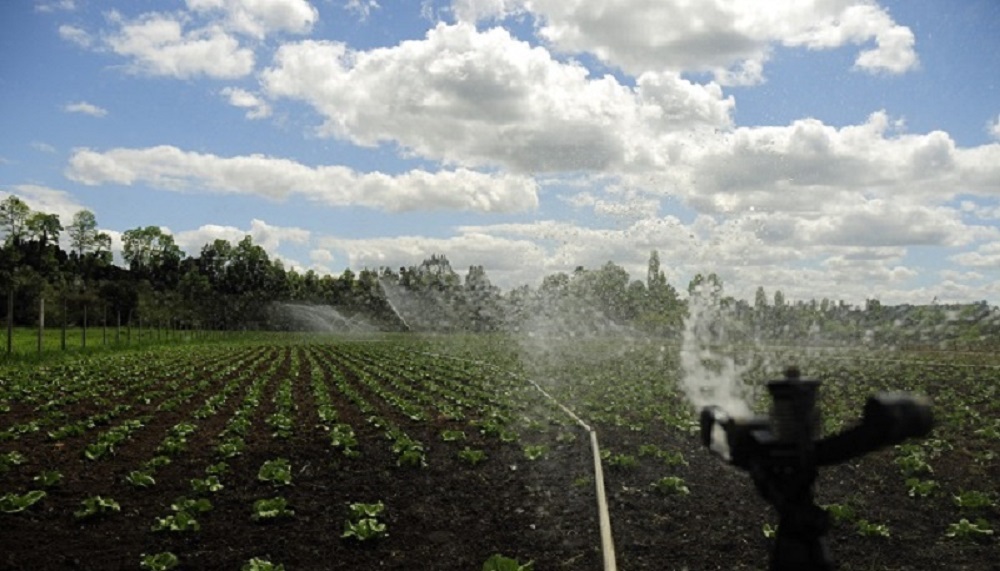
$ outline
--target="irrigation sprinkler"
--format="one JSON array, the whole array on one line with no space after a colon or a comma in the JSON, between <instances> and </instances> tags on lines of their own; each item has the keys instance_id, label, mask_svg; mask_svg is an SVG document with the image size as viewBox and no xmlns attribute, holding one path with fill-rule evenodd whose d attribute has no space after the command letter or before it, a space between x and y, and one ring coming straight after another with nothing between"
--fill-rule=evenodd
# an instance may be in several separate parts
<instances>
[{"instance_id":1,"label":"irrigation sprinkler","mask_svg":"<svg viewBox=\"0 0 1000 571\"><path fill-rule=\"evenodd\" d=\"M842 432L819 439L820 413L817 407L819 381L801 379L797 369L791 368L786 371L784 380L770 381L767 386L773 401L770 417L733 418L716 405L701 410L700 424L702 443L723 460L749 473L759 494L776 509L780 519L775 540L770 555L770 571L833 570L826 536L830 527L828 514L814 502L813 487L819 467L837 464L913 437L922 437L930 433L933 423L930 401L925 397L903 393L882 393L868 398L859 424Z\"/></svg>"}]
</instances>

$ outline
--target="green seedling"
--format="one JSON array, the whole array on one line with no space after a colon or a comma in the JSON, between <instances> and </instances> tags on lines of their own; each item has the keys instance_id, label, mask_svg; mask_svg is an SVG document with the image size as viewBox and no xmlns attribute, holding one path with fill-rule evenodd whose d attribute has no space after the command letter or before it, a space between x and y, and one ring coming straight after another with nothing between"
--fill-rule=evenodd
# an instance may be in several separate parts
<instances>
[{"instance_id":1,"label":"green seedling","mask_svg":"<svg viewBox=\"0 0 1000 571\"><path fill-rule=\"evenodd\" d=\"M189 480L193 491L198 494L213 493L217 492L225 488L217 476L213 475L202 479L197 478Z\"/></svg>"},{"instance_id":2,"label":"green seedling","mask_svg":"<svg viewBox=\"0 0 1000 571\"><path fill-rule=\"evenodd\" d=\"M864 519L860 519L856 523L858 534L869 537L882 537L886 538L890 537L889 527L883 524L872 523Z\"/></svg>"},{"instance_id":3,"label":"green seedling","mask_svg":"<svg viewBox=\"0 0 1000 571\"><path fill-rule=\"evenodd\" d=\"M223 462L218 463L206 466L205 473L211 475L220 475L224 474L228 471L229 467L227 463Z\"/></svg>"},{"instance_id":4,"label":"green seedling","mask_svg":"<svg viewBox=\"0 0 1000 571\"><path fill-rule=\"evenodd\" d=\"M179 560L177 556L170 552L161 552L156 554L148 555L143 554L140 563L140 568L145 570L154 571L166 571L174 568L179 565Z\"/></svg>"},{"instance_id":5,"label":"green seedling","mask_svg":"<svg viewBox=\"0 0 1000 571\"><path fill-rule=\"evenodd\" d=\"M60 484L63 478L62 473L56 470L47 470L40 473L33 478L33 481L44 487L49 488L54 487Z\"/></svg>"},{"instance_id":6,"label":"green seedling","mask_svg":"<svg viewBox=\"0 0 1000 571\"><path fill-rule=\"evenodd\" d=\"M971 522L967 518L962 518L959 522L950 524L946 533L946 537L970 540L980 538L991 536L994 534L994 530L989 526L989 522L982 518L977 519L975 523Z\"/></svg>"},{"instance_id":7,"label":"green seedling","mask_svg":"<svg viewBox=\"0 0 1000 571\"><path fill-rule=\"evenodd\" d=\"M284 565L280 564L275 564L266 559L254 557L241 567L241 571L285 571Z\"/></svg>"},{"instance_id":8,"label":"green seedling","mask_svg":"<svg viewBox=\"0 0 1000 571\"><path fill-rule=\"evenodd\" d=\"M686 495L690 494L690 490L687 486L683 478L675 476L668 476L656 481L652 485L656 490L662 494L671 495Z\"/></svg>"},{"instance_id":9,"label":"green seedling","mask_svg":"<svg viewBox=\"0 0 1000 571\"><path fill-rule=\"evenodd\" d=\"M387 525L378 519L384 511L385 507L382 501L370 504L362 503L350 503L350 518L345 521L344 531L341 538L352 538L362 541L366 541L387 537Z\"/></svg>"},{"instance_id":10,"label":"green seedling","mask_svg":"<svg viewBox=\"0 0 1000 571\"><path fill-rule=\"evenodd\" d=\"M937 481L931 480L921 480L918 478L906 478L906 484L908 488L908 495L911 497L917 497L922 498L930 496L938 487Z\"/></svg>"},{"instance_id":11,"label":"green seedling","mask_svg":"<svg viewBox=\"0 0 1000 571\"><path fill-rule=\"evenodd\" d=\"M83 500L81 509L74 512L74 516L78 519L85 519L120 511L120 504L111 498L105 498L99 495L87 498Z\"/></svg>"},{"instance_id":12,"label":"green seedling","mask_svg":"<svg viewBox=\"0 0 1000 571\"><path fill-rule=\"evenodd\" d=\"M357 521L345 521L345 527L341 537L344 538L354 538L360 541L366 541L383 538L388 536L386 525L373 518L364 518Z\"/></svg>"},{"instance_id":13,"label":"green seedling","mask_svg":"<svg viewBox=\"0 0 1000 571\"><path fill-rule=\"evenodd\" d=\"M834 522L839 523L843 523L853 521L855 518L855 511L851 506L843 504L829 504L824 507Z\"/></svg>"},{"instance_id":14,"label":"green seedling","mask_svg":"<svg viewBox=\"0 0 1000 571\"><path fill-rule=\"evenodd\" d=\"M639 464L638 460L633 456L628 454L613 454L607 461L610 468L625 470L636 468Z\"/></svg>"},{"instance_id":15,"label":"green seedling","mask_svg":"<svg viewBox=\"0 0 1000 571\"><path fill-rule=\"evenodd\" d=\"M143 471L131 471L124 479L131 485L137 487L147 487L155 485L155 480L150 473Z\"/></svg>"},{"instance_id":16,"label":"green seedling","mask_svg":"<svg viewBox=\"0 0 1000 571\"><path fill-rule=\"evenodd\" d=\"M282 497L277 497L273 498L256 500L253 505L253 512L251 516L252 521L272 520L284 517L290 517L294 516L294 510L288 509L286 500Z\"/></svg>"},{"instance_id":17,"label":"green seedling","mask_svg":"<svg viewBox=\"0 0 1000 571\"><path fill-rule=\"evenodd\" d=\"M992 507L994 503L988 494L976 491L964 491L953 497L954 502L958 507L972 509L987 508Z\"/></svg>"},{"instance_id":18,"label":"green seedling","mask_svg":"<svg viewBox=\"0 0 1000 571\"><path fill-rule=\"evenodd\" d=\"M458 452L458 458L463 461L473 466L474 466L486 460L487 456L485 452L481 450L465 447L464 449Z\"/></svg>"},{"instance_id":19,"label":"green seedling","mask_svg":"<svg viewBox=\"0 0 1000 571\"><path fill-rule=\"evenodd\" d=\"M260 481L269 482L276 486L282 485L286 486L291 485L292 476L290 463L287 459L279 458L278 459L266 461L261 467L258 473L258 478Z\"/></svg>"},{"instance_id":20,"label":"green seedling","mask_svg":"<svg viewBox=\"0 0 1000 571\"><path fill-rule=\"evenodd\" d=\"M524 454L527 459L531 461L537 460L542 457L546 454L548 450L547 446L543 445L525 445L523 449Z\"/></svg>"},{"instance_id":21,"label":"green seedling","mask_svg":"<svg viewBox=\"0 0 1000 571\"><path fill-rule=\"evenodd\" d=\"M481 571L534 571L534 566L532 561L522 564L515 559L506 557L499 554L493 554L484 564Z\"/></svg>"},{"instance_id":22,"label":"green seedling","mask_svg":"<svg viewBox=\"0 0 1000 571\"><path fill-rule=\"evenodd\" d=\"M441 432L441 439L446 442L450 442L461 441L465 440L466 436L464 431L458 430L446 430Z\"/></svg>"},{"instance_id":23,"label":"green seedling","mask_svg":"<svg viewBox=\"0 0 1000 571\"><path fill-rule=\"evenodd\" d=\"M0 498L0 512L5 513L13 513L22 512L42 499L47 495L46 492L39 490L34 490L22 494L8 493Z\"/></svg>"}]
</instances>

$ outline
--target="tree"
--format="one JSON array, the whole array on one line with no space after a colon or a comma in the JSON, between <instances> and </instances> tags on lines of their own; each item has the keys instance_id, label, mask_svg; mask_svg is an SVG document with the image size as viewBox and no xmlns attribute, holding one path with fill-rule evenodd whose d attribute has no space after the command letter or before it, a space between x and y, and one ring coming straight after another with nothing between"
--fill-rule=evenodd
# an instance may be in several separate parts
<instances>
[{"instance_id":1,"label":"tree","mask_svg":"<svg viewBox=\"0 0 1000 571\"><path fill-rule=\"evenodd\" d=\"M664 273L660 268L660 258L657 250L652 250L650 256L648 264L646 287L651 292L665 288L668 284Z\"/></svg>"},{"instance_id":2,"label":"tree","mask_svg":"<svg viewBox=\"0 0 1000 571\"><path fill-rule=\"evenodd\" d=\"M4 233L6 245L17 244L23 240L27 232L27 222L31 214L31 210L29 206L18 197L14 195L8 195L0 204L0 228Z\"/></svg>"},{"instance_id":3,"label":"tree","mask_svg":"<svg viewBox=\"0 0 1000 571\"><path fill-rule=\"evenodd\" d=\"M766 309L767 305L768 305L767 298L764 288L761 286L759 286L756 291L755 296L755 300L754 307L757 312L760 312Z\"/></svg>"},{"instance_id":4,"label":"tree","mask_svg":"<svg viewBox=\"0 0 1000 571\"><path fill-rule=\"evenodd\" d=\"M69 236L71 250L75 251L81 257L88 252L92 250L97 246L99 234L97 230L97 223L95 215L90 210L82 210L75 213L72 222L66 229ZM108 237L108 250L110 250L110 237Z\"/></svg>"},{"instance_id":5,"label":"tree","mask_svg":"<svg viewBox=\"0 0 1000 571\"><path fill-rule=\"evenodd\" d=\"M157 226L149 226L142 228L137 228L126 231L123 235L123 257L137 277L144 279L154 279L160 286L175 285L179 279L179 267L183 253L175 243L173 236L165 233Z\"/></svg>"},{"instance_id":6,"label":"tree","mask_svg":"<svg viewBox=\"0 0 1000 571\"><path fill-rule=\"evenodd\" d=\"M35 212L30 215L26 223L27 233L30 239L39 241L44 249L49 243L58 244L59 236L63 229L57 214L50 214L39 212Z\"/></svg>"}]
</instances>

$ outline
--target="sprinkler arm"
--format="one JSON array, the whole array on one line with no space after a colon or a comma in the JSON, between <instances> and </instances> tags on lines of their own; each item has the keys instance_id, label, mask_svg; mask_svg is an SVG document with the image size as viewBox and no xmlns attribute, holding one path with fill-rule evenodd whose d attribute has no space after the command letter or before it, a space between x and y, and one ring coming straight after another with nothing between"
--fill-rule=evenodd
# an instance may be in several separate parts
<instances>
[{"instance_id":1,"label":"sprinkler arm","mask_svg":"<svg viewBox=\"0 0 1000 571\"><path fill-rule=\"evenodd\" d=\"M909 438L925 437L933 427L933 418L930 402L926 397L904 393L882 393L867 399L860 424L842 432L816 441L814 453L816 466L834 465L882 448L898 444ZM764 432L769 430L772 421L766 417L754 417L743 419L732 418L718 406L709 406L702 409L700 423L702 444L714 453L735 466L746 469L751 459L761 454L761 447L774 441ZM719 442L724 434L725 442Z\"/></svg>"},{"instance_id":2,"label":"sprinkler arm","mask_svg":"<svg viewBox=\"0 0 1000 571\"><path fill-rule=\"evenodd\" d=\"M868 399L865 405L861 422L854 427L816 442L816 454L817 464L821 466L837 464L858 456L889 446L898 444L909 438L925 437L933 428L933 418L929 398L903 393L882 393Z\"/></svg>"},{"instance_id":3,"label":"sprinkler arm","mask_svg":"<svg viewBox=\"0 0 1000 571\"><path fill-rule=\"evenodd\" d=\"M700 415L701 443L726 462L748 472L759 494L776 509L779 519L777 537L771 552L770 571L828 571L833 569L826 538L829 528L829 516L814 501L812 488L820 466L833 465L903 441L908 438L926 436L932 428L933 420L929 399L904 393L882 393L869 398L864 407L862 418L856 426L825 438L819 439L819 412L817 406L818 381L801 380L796 369L789 369L784 380L767 383L775 404L770 417L733 418L717 405L703 408Z\"/></svg>"}]
</instances>

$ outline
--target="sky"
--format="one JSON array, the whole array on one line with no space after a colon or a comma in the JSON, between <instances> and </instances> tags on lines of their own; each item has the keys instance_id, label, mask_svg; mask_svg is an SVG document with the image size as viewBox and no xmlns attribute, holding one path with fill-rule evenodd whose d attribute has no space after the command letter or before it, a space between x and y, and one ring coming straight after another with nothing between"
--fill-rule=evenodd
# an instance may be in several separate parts
<instances>
[{"instance_id":1,"label":"sky","mask_svg":"<svg viewBox=\"0 0 1000 571\"><path fill-rule=\"evenodd\" d=\"M433 254L445 254L460 274L481 264L501 288L538 284L545 275L615 262L643 281L650 252L657 249L668 280L682 292L695 274L718 273L728 294L752 300L759 285L790 300L823 299L924 304L1000 300L1000 2L993 0L932 1L784 0L4 0L0 9L0 198L14 193L36 211L59 214L64 225L81 209L91 210L119 249L121 233L132 228L159 225L191 256L219 237L235 242L248 235L287 267L324 273L416 265Z\"/></svg>"}]
</instances>

